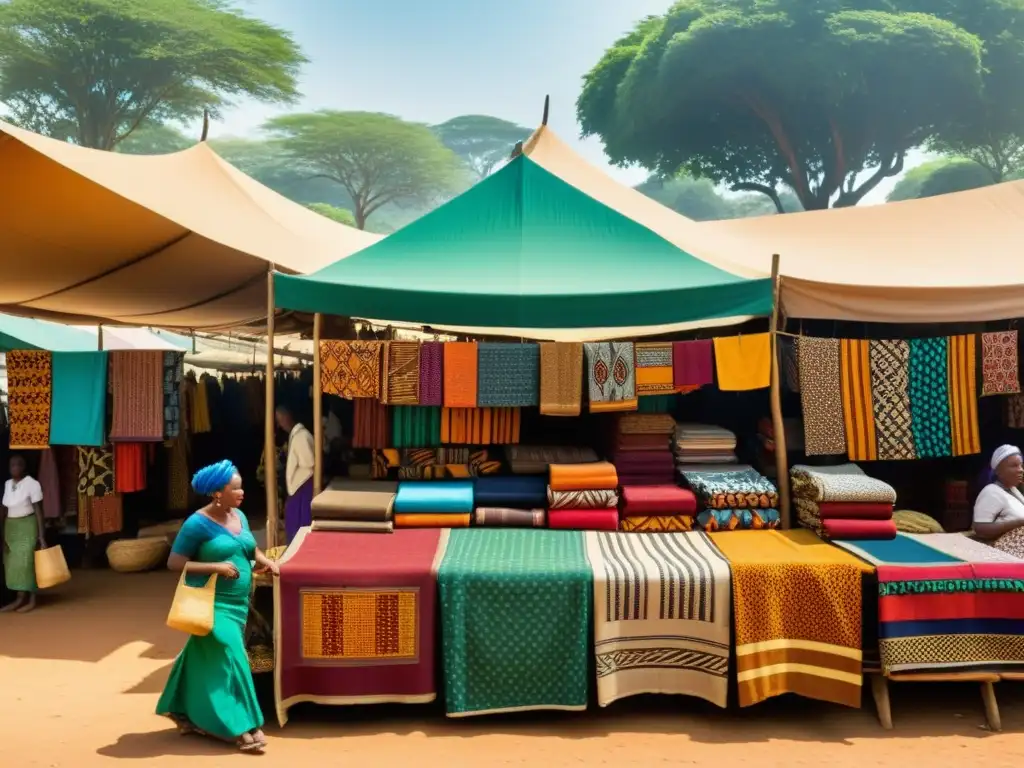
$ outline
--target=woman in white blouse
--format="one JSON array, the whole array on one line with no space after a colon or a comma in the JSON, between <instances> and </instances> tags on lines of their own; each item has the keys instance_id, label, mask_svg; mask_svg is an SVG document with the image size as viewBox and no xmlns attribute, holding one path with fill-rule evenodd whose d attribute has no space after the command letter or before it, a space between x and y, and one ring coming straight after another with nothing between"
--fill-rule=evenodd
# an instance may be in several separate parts
<instances>
[{"instance_id":1,"label":"woman in white blouse","mask_svg":"<svg viewBox=\"0 0 1024 768\"><path fill-rule=\"evenodd\" d=\"M990 462L992 470L992 482L983 488L974 505L973 528L977 538L993 542L1008 533L1024 525L1024 497L1018 488L1024 480L1024 458L1018 446L1004 445L995 451Z\"/></svg>"},{"instance_id":2,"label":"woman in white blouse","mask_svg":"<svg viewBox=\"0 0 1024 768\"><path fill-rule=\"evenodd\" d=\"M45 548L44 525L43 513L41 504L43 496L40 484L26 473L25 459L18 454L10 457L9 467L10 479L5 483L0 520L3 528L4 550L4 574L7 588L17 595L13 602L1 608L0 612L12 612L26 613L36 608L35 550Z\"/></svg>"}]
</instances>

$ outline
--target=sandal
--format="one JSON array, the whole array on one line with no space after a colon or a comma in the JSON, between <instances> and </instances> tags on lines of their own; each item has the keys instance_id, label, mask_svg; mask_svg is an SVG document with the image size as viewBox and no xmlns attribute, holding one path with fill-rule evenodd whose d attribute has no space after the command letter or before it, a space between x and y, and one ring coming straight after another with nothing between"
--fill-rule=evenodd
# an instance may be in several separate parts
<instances>
[{"instance_id":1,"label":"sandal","mask_svg":"<svg viewBox=\"0 0 1024 768\"><path fill-rule=\"evenodd\" d=\"M265 743L259 742L253 739L252 735L248 733L236 740L236 745L239 750L244 753L256 753L261 754L266 747Z\"/></svg>"},{"instance_id":2,"label":"sandal","mask_svg":"<svg viewBox=\"0 0 1024 768\"><path fill-rule=\"evenodd\" d=\"M174 722L177 728L179 735L183 736L198 735L203 735L202 731L197 728L185 717L177 715L169 715L170 719Z\"/></svg>"}]
</instances>

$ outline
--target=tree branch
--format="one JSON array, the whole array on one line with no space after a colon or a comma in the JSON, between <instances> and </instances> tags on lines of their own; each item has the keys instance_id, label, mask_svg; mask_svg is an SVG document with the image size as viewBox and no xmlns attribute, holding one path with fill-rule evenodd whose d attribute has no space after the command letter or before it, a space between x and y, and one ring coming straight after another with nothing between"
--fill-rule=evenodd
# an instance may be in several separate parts
<instances>
[{"instance_id":1,"label":"tree branch","mask_svg":"<svg viewBox=\"0 0 1024 768\"><path fill-rule=\"evenodd\" d=\"M751 182L744 182L735 184L731 188L732 191L745 191L763 194L770 198L779 214L786 213L778 193L773 187L767 185Z\"/></svg>"},{"instance_id":2,"label":"tree branch","mask_svg":"<svg viewBox=\"0 0 1024 768\"><path fill-rule=\"evenodd\" d=\"M850 189L843 191L837 199L833 207L849 207L858 204L863 197L878 186L881 181L902 172L904 164L904 153L901 149L895 156L886 157L872 176L858 188L854 190Z\"/></svg>"}]
</instances>

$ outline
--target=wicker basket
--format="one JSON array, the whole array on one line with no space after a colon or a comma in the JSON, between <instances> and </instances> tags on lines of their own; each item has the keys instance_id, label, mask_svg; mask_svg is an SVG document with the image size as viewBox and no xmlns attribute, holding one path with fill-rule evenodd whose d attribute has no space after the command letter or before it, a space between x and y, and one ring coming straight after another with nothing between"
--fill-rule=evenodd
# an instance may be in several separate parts
<instances>
[{"instance_id":1,"label":"wicker basket","mask_svg":"<svg viewBox=\"0 0 1024 768\"><path fill-rule=\"evenodd\" d=\"M247 649L250 668L253 674L260 674L272 672L274 669L274 652L272 647L262 644L254 645Z\"/></svg>"},{"instance_id":2,"label":"wicker basket","mask_svg":"<svg viewBox=\"0 0 1024 768\"><path fill-rule=\"evenodd\" d=\"M161 536L133 539L123 539L112 542L107 548L106 553L109 564L112 570L121 573L131 573L142 572L154 569L164 564L170 551L170 546L165 538Z\"/></svg>"}]
</instances>

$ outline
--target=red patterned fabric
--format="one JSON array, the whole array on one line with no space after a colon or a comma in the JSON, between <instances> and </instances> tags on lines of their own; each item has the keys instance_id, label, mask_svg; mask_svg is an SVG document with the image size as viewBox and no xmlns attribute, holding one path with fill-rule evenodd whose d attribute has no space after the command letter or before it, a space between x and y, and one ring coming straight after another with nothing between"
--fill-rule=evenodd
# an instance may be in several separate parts
<instances>
[{"instance_id":1,"label":"red patterned fabric","mask_svg":"<svg viewBox=\"0 0 1024 768\"><path fill-rule=\"evenodd\" d=\"M982 334L982 356L983 384L982 395L1015 394L1020 392L1018 369L1018 332L1014 330Z\"/></svg>"}]
</instances>

